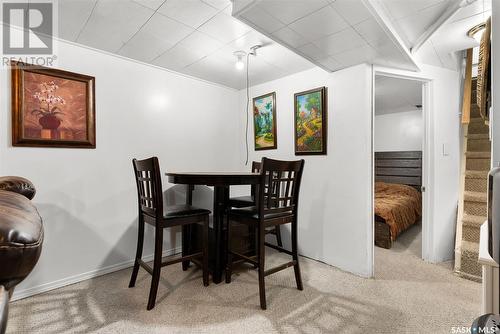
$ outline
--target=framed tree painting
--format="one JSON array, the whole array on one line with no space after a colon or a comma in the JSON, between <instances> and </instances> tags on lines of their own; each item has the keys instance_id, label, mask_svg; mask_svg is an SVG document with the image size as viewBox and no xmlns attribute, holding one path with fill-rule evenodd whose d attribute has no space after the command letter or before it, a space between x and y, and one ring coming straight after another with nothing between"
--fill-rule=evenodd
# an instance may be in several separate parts
<instances>
[{"instance_id":1,"label":"framed tree painting","mask_svg":"<svg viewBox=\"0 0 500 334\"><path fill-rule=\"evenodd\" d=\"M276 113L276 94L274 92L253 98L253 108L254 130L254 138L255 150L261 150L276 149L277 147Z\"/></svg>"},{"instance_id":2,"label":"framed tree painting","mask_svg":"<svg viewBox=\"0 0 500 334\"><path fill-rule=\"evenodd\" d=\"M90 76L49 68L31 65L19 62L11 62L12 104L12 146L59 147L96 148L95 131L95 78Z\"/></svg>"},{"instance_id":3,"label":"framed tree painting","mask_svg":"<svg viewBox=\"0 0 500 334\"><path fill-rule=\"evenodd\" d=\"M294 94L295 133L295 155L327 155L327 87L321 87L319 88L310 90Z\"/></svg>"}]
</instances>

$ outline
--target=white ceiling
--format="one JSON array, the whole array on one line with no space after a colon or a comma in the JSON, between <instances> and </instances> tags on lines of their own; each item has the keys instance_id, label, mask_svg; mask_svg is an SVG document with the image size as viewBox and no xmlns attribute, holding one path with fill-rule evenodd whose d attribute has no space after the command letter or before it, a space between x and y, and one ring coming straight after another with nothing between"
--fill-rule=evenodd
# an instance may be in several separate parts
<instances>
[{"instance_id":1,"label":"white ceiling","mask_svg":"<svg viewBox=\"0 0 500 334\"><path fill-rule=\"evenodd\" d=\"M478 0L471 5L462 9L453 17L413 55L409 52L415 42L447 9L460 0L234 0L234 11L238 19L232 17L233 5L230 0L59 0L59 36L63 39L106 51L238 89L245 87L245 71L237 71L233 51L246 50L257 43L265 46L258 50L258 57L250 57L250 84L257 84L278 78L313 67L313 63L325 69L332 71L364 62L416 70L417 62L456 69L458 61L455 52L478 44L466 35L466 31L489 16L491 11L491 0Z\"/></svg>"},{"instance_id":2,"label":"white ceiling","mask_svg":"<svg viewBox=\"0 0 500 334\"><path fill-rule=\"evenodd\" d=\"M475 25L485 21L491 14L491 0L478 0L473 3L462 8L445 23L439 29L414 55L417 60L423 63L453 69L457 69L457 57L456 52L479 45L475 40L467 37L467 31ZM460 1L456 0L379 0L385 8L391 20L406 46L411 49L420 36L439 18L447 8Z\"/></svg>"},{"instance_id":3,"label":"white ceiling","mask_svg":"<svg viewBox=\"0 0 500 334\"><path fill-rule=\"evenodd\" d=\"M390 32L388 27L381 23L380 19L366 3L359 0L234 0L233 15L262 33L277 41L323 68L330 71L334 71L364 62L375 63L413 70L417 68L408 51Z\"/></svg>"},{"instance_id":4,"label":"white ceiling","mask_svg":"<svg viewBox=\"0 0 500 334\"><path fill-rule=\"evenodd\" d=\"M59 34L60 38L190 75L238 89L245 87L244 71L238 71L235 67L236 59L232 52L239 50L247 50L256 43L265 45L259 52L258 57L251 57L249 69L251 84L257 84L284 76L313 67L313 64L235 19L231 15L231 2L227 0L58 0Z\"/></svg>"},{"instance_id":5,"label":"white ceiling","mask_svg":"<svg viewBox=\"0 0 500 334\"><path fill-rule=\"evenodd\" d=\"M375 80L375 115L379 115L392 113L409 111L418 109L415 105L422 105L422 83L418 81L381 76L377 76Z\"/></svg>"},{"instance_id":6,"label":"white ceiling","mask_svg":"<svg viewBox=\"0 0 500 334\"><path fill-rule=\"evenodd\" d=\"M462 8L438 29L436 33L421 46L416 53L408 55L421 36L432 29L432 25L448 12L460 4L463 0L234 0L235 6L234 15L261 32L309 59L317 65L331 71L365 62L400 68L414 69L415 62L456 69L459 62L456 52L470 47L477 46L477 42L467 36L466 32L474 25L484 21L491 13L491 0L477 0L471 4Z\"/></svg>"}]
</instances>

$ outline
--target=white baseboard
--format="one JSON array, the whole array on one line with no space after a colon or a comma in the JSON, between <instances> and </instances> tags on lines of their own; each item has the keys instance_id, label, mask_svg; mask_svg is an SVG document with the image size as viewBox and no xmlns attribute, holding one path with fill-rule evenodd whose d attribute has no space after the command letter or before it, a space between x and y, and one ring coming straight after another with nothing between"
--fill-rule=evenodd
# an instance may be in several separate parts
<instances>
[{"instance_id":1,"label":"white baseboard","mask_svg":"<svg viewBox=\"0 0 500 334\"><path fill-rule=\"evenodd\" d=\"M124 262L119 263L104 267L84 273L79 274L58 280L51 282L28 288L14 291L11 301L14 301L22 299L52 290L93 278L107 274L133 266L135 260L131 259ZM181 246L176 248L164 251L162 256L170 256L181 252ZM141 257L146 262L153 261L153 254Z\"/></svg>"}]
</instances>

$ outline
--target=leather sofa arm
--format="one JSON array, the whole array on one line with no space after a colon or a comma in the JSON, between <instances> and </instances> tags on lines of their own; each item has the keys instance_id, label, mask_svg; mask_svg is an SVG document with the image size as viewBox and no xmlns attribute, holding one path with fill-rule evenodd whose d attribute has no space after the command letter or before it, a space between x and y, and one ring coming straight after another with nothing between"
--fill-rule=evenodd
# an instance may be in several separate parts
<instances>
[{"instance_id":1,"label":"leather sofa arm","mask_svg":"<svg viewBox=\"0 0 500 334\"><path fill-rule=\"evenodd\" d=\"M4 334L6 331L8 315L9 298L9 294L5 289L4 287L0 285L0 334Z\"/></svg>"},{"instance_id":2,"label":"leather sofa arm","mask_svg":"<svg viewBox=\"0 0 500 334\"><path fill-rule=\"evenodd\" d=\"M18 193L26 197L31 200L35 196L36 190L32 182L24 178L15 176L5 176L0 178L0 190L4 190Z\"/></svg>"}]
</instances>

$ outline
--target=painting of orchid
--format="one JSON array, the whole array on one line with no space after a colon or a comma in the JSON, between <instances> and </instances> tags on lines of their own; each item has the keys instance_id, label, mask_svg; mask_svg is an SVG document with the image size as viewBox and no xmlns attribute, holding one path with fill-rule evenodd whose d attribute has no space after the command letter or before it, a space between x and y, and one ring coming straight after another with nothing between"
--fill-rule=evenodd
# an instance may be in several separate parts
<instances>
[{"instance_id":1,"label":"painting of orchid","mask_svg":"<svg viewBox=\"0 0 500 334\"><path fill-rule=\"evenodd\" d=\"M275 92L266 94L253 99L254 136L255 150L277 149L276 126L276 115Z\"/></svg>"},{"instance_id":2,"label":"painting of orchid","mask_svg":"<svg viewBox=\"0 0 500 334\"><path fill-rule=\"evenodd\" d=\"M50 69L24 64L20 65L16 64L13 68L13 87L14 92L13 111L14 115L13 144L25 146L83 147L95 147L94 103L93 99L94 91L94 78L79 74L54 69Z\"/></svg>"},{"instance_id":3,"label":"painting of orchid","mask_svg":"<svg viewBox=\"0 0 500 334\"><path fill-rule=\"evenodd\" d=\"M295 155L301 155L326 154L326 149L327 139L326 135L327 131L326 127L327 121L326 86L319 88L295 94Z\"/></svg>"}]
</instances>

